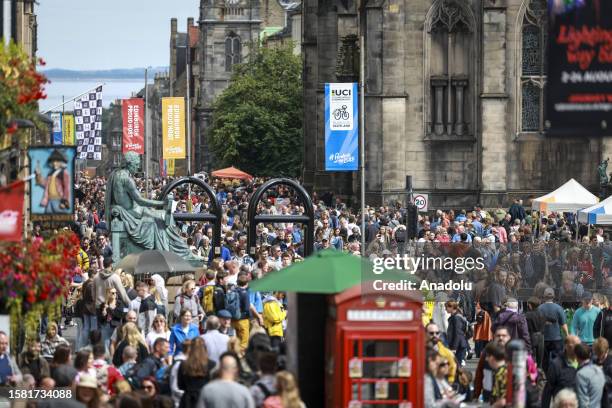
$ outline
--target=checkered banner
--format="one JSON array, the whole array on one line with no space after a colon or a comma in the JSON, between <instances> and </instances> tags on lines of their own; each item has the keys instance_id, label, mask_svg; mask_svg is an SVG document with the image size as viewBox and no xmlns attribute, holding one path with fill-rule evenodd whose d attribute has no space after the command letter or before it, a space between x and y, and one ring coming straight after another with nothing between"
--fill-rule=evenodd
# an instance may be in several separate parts
<instances>
[{"instance_id":1,"label":"checkered banner","mask_svg":"<svg viewBox=\"0 0 612 408\"><path fill-rule=\"evenodd\" d=\"M102 154L102 86L98 86L95 90L90 92L75 100L74 106L75 128L77 151L77 159L102 160Z\"/></svg>"}]
</instances>

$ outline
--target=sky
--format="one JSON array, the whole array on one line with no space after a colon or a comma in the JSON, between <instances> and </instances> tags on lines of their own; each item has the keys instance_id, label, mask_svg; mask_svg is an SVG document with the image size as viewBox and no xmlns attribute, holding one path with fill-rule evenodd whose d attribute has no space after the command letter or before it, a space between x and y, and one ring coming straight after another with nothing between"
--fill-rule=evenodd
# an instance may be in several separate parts
<instances>
[{"instance_id":1,"label":"sky","mask_svg":"<svg viewBox=\"0 0 612 408\"><path fill-rule=\"evenodd\" d=\"M181 33L186 31L187 18L192 16L197 23L199 15L199 0L39 0L35 7L38 25L38 47L37 56L43 58L47 63L46 68L60 68L78 70L93 70L119 68L133 68L151 66L168 66L169 62L170 19L175 16L178 20L178 29Z\"/></svg>"}]
</instances>

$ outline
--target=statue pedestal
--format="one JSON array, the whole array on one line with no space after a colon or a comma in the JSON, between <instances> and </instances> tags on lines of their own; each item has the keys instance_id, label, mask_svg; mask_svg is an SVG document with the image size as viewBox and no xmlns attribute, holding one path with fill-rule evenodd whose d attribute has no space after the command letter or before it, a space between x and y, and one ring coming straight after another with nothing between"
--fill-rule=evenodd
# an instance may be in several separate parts
<instances>
[{"instance_id":1,"label":"statue pedestal","mask_svg":"<svg viewBox=\"0 0 612 408\"><path fill-rule=\"evenodd\" d=\"M116 264L122 259L129 254L140 253L145 249L133 244L124 228L123 223L120 219L114 218L111 222L111 240L113 251L113 263Z\"/></svg>"}]
</instances>

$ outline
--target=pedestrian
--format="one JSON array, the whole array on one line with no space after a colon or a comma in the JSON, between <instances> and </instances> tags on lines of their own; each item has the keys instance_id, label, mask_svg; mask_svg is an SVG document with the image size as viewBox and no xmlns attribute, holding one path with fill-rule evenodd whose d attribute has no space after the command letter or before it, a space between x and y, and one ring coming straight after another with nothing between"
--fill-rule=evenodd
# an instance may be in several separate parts
<instances>
[{"instance_id":1,"label":"pedestrian","mask_svg":"<svg viewBox=\"0 0 612 408\"><path fill-rule=\"evenodd\" d=\"M192 340L186 360L181 363L178 370L177 381L178 388L184 391L179 404L179 408L187 408L196 407L201 390L211 379L211 374L216 364L208 356L208 352L203 339L198 337Z\"/></svg>"},{"instance_id":2,"label":"pedestrian","mask_svg":"<svg viewBox=\"0 0 612 408\"><path fill-rule=\"evenodd\" d=\"M185 391L178 387L178 371L182 362L186 360L188 357L192 341L193 340L185 340L183 343L183 348L177 355L173 356L173 363L171 367L170 376L170 385L171 395L174 402L174 406L178 408L180 404L180 401Z\"/></svg>"},{"instance_id":3,"label":"pedestrian","mask_svg":"<svg viewBox=\"0 0 612 408\"><path fill-rule=\"evenodd\" d=\"M77 371L71 362L71 351L69 347L65 345L61 345L56 348L52 361L50 363L50 373L52 378L55 382L57 387L71 387L78 373ZM1 348L1 338L0 340L0 350Z\"/></svg>"},{"instance_id":4,"label":"pedestrian","mask_svg":"<svg viewBox=\"0 0 612 408\"><path fill-rule=\"evenodd\" d=\"M37 339L29 339L26 345L26 349L18 356L17 363L22 374L31 374L34 378L37 385L40 384L40 380L44 377L50 377L50 371L49 364L46 359L41 356L41 342Z\"/></svg>"},{"instance_id":5,"label":"pedestrian","mask_svg":"<svg viewBox=\"0 0 612 408\"><path fill-rule=\"evenodd\" d=\"M554 408L579 408L578 401L576 394L572 389L567 388L560 391L555 398L551 407Z\"/></svg>"},{"instance_id":6,"label":"pedestrian","mask_svg":"<svg viewBox=\"0 0 612 408\"><path fill-rule=\"evenodd\" d=\"M593 327L593 338L601 337L605 337L608 342L608 344L612 343L612 304L610 304L606 307L601 309L601 310L597 317Z\"/></svg>"},{"instance_id":7,"label":"pedestrian","mask_svg":"<svg viewBox=\"0 0 612 408\"><path fill-rule=\"evenodd\" d=\"M493 378L493 387L491 393L491 397L490 401L493 408L501 408L506 406L507 373L506 359L505 352L505 348L498 343L492 342L486 346L485 351L487 362L494 371Z\"/></svg>"},{"instance_id":8,"label":"pedestrian","mask_svg":"<svg viewBox=\"0 0 612 408\"><path fill-rule=\"evenodd\" d=\"M276 374L276 382L277 394L266 398L262 406L265 408L272 407L295 408L307 408L301 399L299 390L297 383L293 374L287 371L281 371Z\"/></svg>"},{"instance_id":9,"label":"pedestrian","mask_svg":"<svg viewBox=\"0 0 612 408\"><path fill-rule=\"evenodd\" d=\"M105 296L107 288L114 287L117 291L119 297L124 305L130 305L130 300L121 281L120 277L117 273L113 272L112 265L112 258L108 257L104 259L104 269L100 270L96 275L93 282L95 290L96 302L96 309L98 309L105 300Z\"/></svg>"},{"instance_id":10,"label":"pedestrian","mask_svg":"<svg viewBox=\"0 0 612 408\"><path fill-rule=\"evenodd\" d=\"M547 382L544 391L542 399L542 406L547 407L559 391L565 388L574 389L576 384L576 372L577 364L574 349L577 344L580 344L580 339L574 335L568 335L564 341L564 350L562 355L555 357L549 365L546 375Z\"/></svg>"},{"instance_id":11,"label":"pedestrian","mask_svg":"<svg viewBox=\"0 0 612 408\"><path fill-rule=\"evenodd\" d=\"M283 341L284 337L283 322L286 317L286 312L282 305L273 292L273 294L264 297L263 304L263 323L268 335L270 336L270 340L272 345L275 349L279 350Z\"/></svg>"},{"instance_id":12,"label":"pedestrian","mask_svg":"<svg viewBox=\"0 0 612 408\"><path fill-rule=\"evenodd\" d=\"M594 328L595 322L601 310L593 305L592 302L593 298L591 292L584 292L581 300L582 302L581 307L576 310L573 316L572 323L572 332L580 337L581 342L590 346L593 344L594 338Z\"/></svg>"},{"instance_id":13,"label":"pedestrian","mask_svg":"<svg viewBox=\"0 0 612 408\"><path fill-rule=\"evenodd\" d=\"M22 374L14 358L8 353L9 339L5 332L0 331L0 386L15 386L22 381Z\"/></svg>"},{"instance_id":14,"label":"pedestrian","mask_svg":"<svg viewBox=\"0 0 612 408\"><path fill-rule=\"evenodd\" d=\"M75 390L75 399L83 404L88 408L98 408L102 406L102 394L98 387L98 385L95 376L88 375L84 375L81 379L77 384Z\"/></svg>"},{"instance_id":15,"label":"pedestrian","mask_svg":"<svg viewBox=\"0 0 612 408\"><path fill-rule=\"evenodd\" d=\"M543 369L547 372L550 362L556 357L563 353L563 343L561 335L561 329L566 337L569 335L568 327L566 323L566 316L562 307L553 301L555 296L555 291L551 288L545 288L543 295L544 303L538 306L537 310L544 318L546 322L543 329L545 349Z\"/></svg>"},{"instance_id":16,"label":"pedestrian","mask_svg":"<svg viewBox=\"0 0 612 408\"><path fill-rule=\"evenodd\" d=\"M117 291L114 287L108 287L106 293L106 300L99 306L97 319L100 329L102 335L102 339L107 349L110 350L110 340L114 330L118 327L125 313L123 312L125 307L118 298Z\"/></svg>"},{"instance_id":17,"label":"pedestrian","mask_svg":"<svg viewBox=\"0 0 612 408\"><path fill-rule=\"evenodd\" d=\"M259 360L258 364L261 374L259 378L250 388L251 395L252 395L257 408L263 407L266 400L271 396L277 394L276 381L275 375L278 369L277 358L277 354L272 352L264 352L259 355Z\"/></svg>"},{"instance_id":18,"label":"pedestrian","mask_svg":"<svg viewBox=\"0 0 612 408\"><path fill-rule=\"evenodd\" d=\"M149 292L149 287L145 282L139 281L136 285L136 291L138 296L130 302L130 310L137 312L137 323L138 327L145 337L147 336L152 329L153 322L157 313L158 308L154 298Z\"/></svg>"},{"instance_id":19,"label":"pedestrian","mask_svg":"<svg viewBox=\"0 0 612 408\"><path fill-rule=\"evenodd\" d=\"M248 388L238 383L239 363L238 359L233 353L227 352L220 357L219 377L205 386L201 391L197 406L209 408L224 408L228 407L245 408L255 408L254 402Z\"/></svg>"},{"instance_id":20,"label":"pedestrian","mask_svg":"<svg viewBox=\"0 0 612 408\"><path fill-rule=\"evenodd\" d=\"M219 332L228 336L231 338L236 336L235 330L231 325L231 315L228 310L223 309L217 312L217 317L219 318L220 324Z\"/></svg>"},{"instance_id":21,"label":"pedestrian","mask_svg":"<svg viewBox=\"0 0 612 408\"><path fill-rule=\"evenodd\" d=\"M138 352L137 362L141 362L149 355L145 340L135 323L129 322L122 326L122 336L114 352L112 360L113 364L118 368L122 363L123 353L123 349L128 346L134 347Z\"/></svg>"},{"instance_id":22,"label":"pedestrian","mask_svg":"<svg viewBox=\"0 0 612 408\"><path fill-rule=\"evenodd\" d=\"M249 301L248 280L248 276L244 273L239 273L237 280L237 285L227 291L226 295L227 303L227 309L232 315L232 327L234 328L243 348L246 349L249 339L250 322L249 318L252 306Z\"/></svg>"},{"instance_id":23,"label":"pedestrian","mask_svg":"<svg viewBox=\"0 0 612 408\"><path fill-rule=\"evenodd\" d=\"M136 376L141 383L144 378L152 376L155 377L160 369L169 365L168 352L169 354L169 341L160 337L154 341L152 352L139 364Z\"/></svg>"},{"instance_id":24,"label":"pedestrian","mask_svg":"<svg viewBox=\"0 0 612 408\"><path fill-rule=\"evenodd\" d=\"M497 316L494 320L493 327L494 332L498 326L504 326L508 328L512 339L519 339L524 342L527 352L531 353L531 342L527 322L525 316L519 313L518 308L518 301L514 298L508 298L505 303L505 307Z\"/></svg>"},{"instance_id":25,"label":"pedestrian","mask_svg":"<svg viewBox=\"0 0 612 408\"><path fill-rule=\"evenodd\" d=\"M218 364L220 355L227 351L227 348L229 340L229 336L225 334L220 333L219 330L221 324L219 320L216 316L209 316L206 321L206 330L205 334L201 336L206 344L209 359Z\"/></svg>"},{"instance_id":26,"label":"pedestrian","mask_svg":"<svg viewBox=\"0 0 612 408\"><path fill-rule=\"evenodd\" d=\"M482 393L483 402L490 402L492 397L492 393L494 385L494 378L495 368L491 366L487 357L486 348L481 355L479 360L474 378L474 399L479 399ZM510 332L508 328L504 326L498 326L495 332L493 340L488 344L496 344L504 348L511 339Z\"/></svg>"},{"instance_id":27,"label":"pedestrian","mask_svg":"<svg viewBox=\"0 0 612 408\"><path fill-rule=\"evenodd\" d=\"M182 343L186 340L190 340L199 336L199 331L198 326L192 323L192 312L188 309L183 309L179 315L179 322L174 325L171 329L169 344L170 344L170 354L174 356L182 351Z\"/></svg>"},{"instance_id":28,"label":"pedestrian","mask_svg":"<svg viewBox=\"0 0 612 408\"><path fill-rule=\"evenodd\" d=\"M478 301L475 306L475 319L474 332L475 354L476 357L479 358L487 343L492 340L492 320L489 314L486 310L482 309Z\"/></svg>"},{"instance_id":29,"label":"pedestrian","mask_svg":"<svg viewBox=\"0 0 612 408\"><path fill-rule=\"evenodd\" d=\"M153 274L149 282L150 292L154 298L157 305L157 314L160 314L166 317L168 309L168 290L165 286L165 282L162 276L158 274Z\"/></svg>"},{"instance_id":30,"label":"pedestrian","mask_svg":"<svg viewBox=\"0 0 612 408\"><path fill-rule=\"evenodd\" d=\"M456 301L448 301L445 305L446 311L451 315L448 319L447 341L450 349L455 355L458 365L465 366L465 359L469 345L466 337L467 327L469 323L467 321L463 316Z\"/></svg>"},{"instance_id":31,"label":"pedestrian","mask_svg":"<svg viewBox=\"0 0 612 408\"><path fill-rule=\"evenodd\" d=\"M174 305L174 317L178 320L183 310L189 310L192 317L196 322L200 322L204 318L205 314L198 297L195 295L196 284L195 280L189 279L183 283L181 293L176 295Z\"/></svg>"},{"instance_id":32,"label":"pedestrian","mask_svg":"<svg viewBox=\"0 0 612 408\"><path fill-rule=\"evenodd\" d=\"M76 383L78 384L82 376L91 376L96 378L96 371L93 365L94 361L93 353L88 350L84 349L77 352L75 357L74 364L76 371L77 369Z\"/></svg>"},{"instance_id":33,"label":"pedestrian","mask_svg":"<svg viewBox=\"0 0 612 408\"><path fill-rule=\"evenodd\" d=\"M117 345L121 340L123 335L123 326L127 323L132 323L136 324L137 320L137 313L129 309L122 320L121 325L117 326L113 332L110 339L110 345L109 354L114 355Z\"/></svg>"},{"instance_id":34,"label":"pedestrian","mask_svg":"<svg viewBox=\"0 0 612 408\"><path fill-rule=\"evenodd\" d=\"M169 341L170 337L170 330L167 323L165 316L159 313L153 320L152 329L147 335L145 339L148 347L151 351L153 348L153 344L157 338L163 338Z\"/></svg>"},{"instance_id":35,"label":"pedestrian","mask_svg":"<svg viewBox=\"0 0 612 408\"><path fill-rule=\"evenodd\" d=\"M52 359L56 349L58 346L63 345L70 347L70 343L65 338L61 337L58 333L58 327L57 323L53 322L49 322L47 327L46 334L41 343L41 355L48 360Z\"/></svg>"},{"instance_id":36,"label":"pedestrian","mask_svg":"<svg viewBox=\"0 0 612 408\"><path fill-rule=\"evenodd\" d=\"M455 356L452 351L445 347L443 343L440 338L441 333L439 327L434 323L430 323L426 326L426 330L428 337L428 342L430 342L432 346L438 353L441 358L446 360L449 363L448 380L450 383L454 383L457 367L455 360Z\"/></svg>"},{"instance_id":37,"label":"pedestrian","mask_svg":"<svg viewBox=\"0 0 612 408\"><path fill-rule=\"evenodd\" d=\"M528 299L527 304L528 311L525 314L525 320L526 320L530 338L531 348L532 354L538 367L542 367L544 359L545 349L544 337L543 330L547 321L542 314L537 309L541 303L538 298L533 296Z\"/></svg>"},{"instance_id":38,"label":"pedestrian","mask_svg":"<svg viewBox=\"0 0 612 408\"><path fill-rule=\"evenodd\" d=\"M603 390L605 385L605 378L602 368L592 362L591 357L591 351L588 345L583 343L575 345L574 352L579 365L576 374L576 392L580 408L601 408Z\"/></svg>"}]
</instances>

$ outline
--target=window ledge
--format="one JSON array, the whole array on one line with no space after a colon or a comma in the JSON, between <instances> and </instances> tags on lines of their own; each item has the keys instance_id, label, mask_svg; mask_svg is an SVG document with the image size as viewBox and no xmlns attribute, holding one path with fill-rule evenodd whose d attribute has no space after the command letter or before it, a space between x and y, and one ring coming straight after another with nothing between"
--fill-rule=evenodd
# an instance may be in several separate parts
<instances>
[{"instance_id":1,"label":"window ledge","mask_svg":"<svg viewBox=\"0 0 612 408\"><path fill-rule=\"evenodd\" d=\"M515 134L515 138L513 139L516 141L533 141L542 140L546 136L545 132L534 131L532 132L519 132Z\"/></svg>"},{"instance_id":2,"label":"window ledge","mask_svg":"<svg viewBox=\"0 0 612 408\"><path fill-rule=\"evenodd\" d=\"M444 135L429 134L424 137L424 142L476 142L476 138L472 135L462 135L462 136L443 134Z\"/></svg>"}]
</instances>

